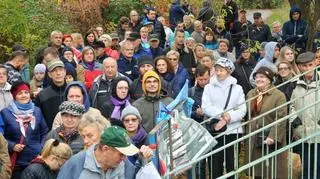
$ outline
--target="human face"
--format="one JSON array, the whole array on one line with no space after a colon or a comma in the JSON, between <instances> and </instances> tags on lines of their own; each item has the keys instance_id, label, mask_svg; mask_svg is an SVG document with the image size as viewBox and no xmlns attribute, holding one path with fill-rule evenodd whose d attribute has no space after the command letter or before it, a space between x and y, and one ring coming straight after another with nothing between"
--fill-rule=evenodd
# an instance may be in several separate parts
<instances>
[{"instance_id":1,"label":"human face","mask_svg":"<svg viewBox=\"0 0 320 179\"><path fill-rule=\"evenodd\" d=\"M288 65L284 63L280 63L278 67L278 71L280 76L283 78L288 77L289 76L291 72L290 71L291 69L287 66Z\"/></svg>"},{"instance_id":2,"label":"human face","mask_svg":"<svg viewBox=\"0 0 320 179\"><path fill-rule=\"evenodd\" d=\"M201 46L197 46L195 50L195 51L197 58L202 59L205 54L205 49Z\"/></svg>"},{"instance_id":3,"label":"human face","mask_svg":"<svg viewBox=\"0 0 320 179\"><path fill-rule=\"evenodd\" d=\"M36 72L38 73L34 73L36 81L37 80L38 81L42 81L44 79L45 75L45 73L43 72Z\"/></svg>"},{"instance_id":4,"label":"human face","mask_svg":"<svg viewBox=\"0 0 320 179\"><path fill-rule=\"evenodd\" d=\"M300 13L298 12L294 12L292 15L292 19L296 21L300 18Z\"/></svg>"},{"instance_id":5,"label":"human face","mask_svg":"<svg viewBox=\"0 0 320 179\"><path fill-rule=\"evenodd\" d=\"M29 103L30 99L30 92L26 90L22 90L18 92L15 99L16 101L22 104L26 104Z\"/></svg>"},{"instance_id":6,"label":"human face","mask_svg":"<svg viewBox=\"0 0 320 179\"><path fill-rule=\"evenodd\" d=\"M184 16L183 19L183 23L187 25L188 27L191 23L191 20L189 16Z\"/></svg>"},{"instance_id":7,"label":"human face","mask_svg":"<svg viewBox=\"0 0 320 179\"><path fill-rule=\"evenodd\" d=\"M210 41L208 42L213 41L213 35L211 34L207 34L205 38L207 42L208 41Z\"/></svg>"},{"instance_id":8,"label":"human face","mask_svg":"<svg viewBox=\"0 0 320 179\"><path fill-rule=\"evenodd\" d=\"M50 155L45 159L45 163L49 166L51 170L56 171L57 171L61 168L64 163L65 163L66 159L61 159L63 158L54 155Z\"/></svg>"},{"instance_id":9,"label":"human face","mask_svg":"<svg viewBox=\"0 0 320 179\"><path fill-rule=\"evenodd\" d=\"M73 53L71 51L67 51L66 52L65 51L63 55L70 63L73 59Z\"/></svg>"},{"instance_id":10,"label":"human face","mask_svg":"<svg viewBox=\"0 0 320 179\"><path fill-rule=\"evenodd\" d=\"M80 87L76 86L73 86L69 88L67 96L67 100L70 101L75 102L81 104L85 103L84 102L84 96Z\"/></svg>"},{"instance_id":11,"label":"human face","mask_svg":"<svg viewBox=\"0 0 320 179\"><path fill-rule=\"evenodd\" d=\"M90 49L88 50L84 53L83 60L86 62L93 62L94 60L94 52Z\"/></svg>"},{"instance_id":12,"label":"human face","mask_svg":"<svg viewBox=\"0 0 320 179\"><path fill-rule=\"evenodd\" d=\"M226 43L222 42L220 42L219 45L219 51L222 53L226 53L228 50L228 45Z\"/></svg>"},{"instance_id":13,"label":"human face","mask_svg":"<svg viewBox=\"0 0 320 179\"><path fill-rule=\"evenodd\" d=\"M139 14L135 11L131 11L130 16L131 21L133 22L137 22L139 19Z\"/></svg>"},{"instance_id":14,"label":"human face","mask_svg":"<svg viewBox=\"0 0 320 179\"><path fill-rule=\"evenodd\" d=\"M116 92L117 96L121 99L125 99L128 95L129 86L127 82L125 81L121 81L117 83Z\"/></svg>"},{"instance_id":15,"label":"human face","mask_svg":"<svg viewBox=\"0 0 320 179\"><path fill-rule=\"evenodd\" d=\"M121 24L121 29L125 30L129 28L129 23L125 23Z\"/></svg>"},{"instance_id":16,"label":"human face","mask_svg":"<svg viewBox=\"0 0 320 179\"><path fill-rule=\"evenodd\" d=\"M95 35L92 33L87 36L87 40L89 43L93 43L95 39Z\"/></svg>"},{"instance_id":17,"label":"human face","mask_svg":"<svg viewBox=\"0 0 320 179\"><path fill-rule=\"evenodd\" d=\"M316 63L314 59L313 61L307 63L299 64L298 63L298 67L301 73L304 73L310 70L311 70L316 67ZM311 71L304 76L308 77L312 77L314 72L312 71Z\"/></svg>"},{"instance_id":18,"label":"human face","mask_svg":"<svg viewBox=\"0 0 320 179\"><path fill-rule=\"evenodd\" d=\"M273 58L274 56L274 58L278 58L280 54L280 48L279 47L275 47L274 52Z\"/></svg>"},{"instance_id":19,"label":"human face","mask_svg":"<svg viewBox=\"0 0 320 179\"><path fill-rule=\"evenodd\" d=\"M139 122L139 118L138 120L137 116L133 115L129 115L127 116L123 119L123 122L126 130L130 133L134 133L138 130Z\"/></svg>"},{"instance_id":20,"label":"human face","mask_svg":"<svg viewBox=\"0 0 320 179\"><path fill-rule=\"evenodd\" d=\"M65 68L61 67L57 67L55 68L50 72L48 74L51 79L52 79L53 83L59 86L62 86L64 83L65 78L66 74Z\"/></svg>"},{"instance_id":21,"label":"human face","mask_svg":"<svg viewBox=\"0 0 320 179\"><path fill-rule=\"evenodd\" d=\"M6 84L8 77L7 72L5 68L0 68L0 86L4 86Z\"/></svg>"},{"instance_id":22,"label":"human face","mask_svg":"<svg viewBox=\"0 0 320 179\"><path fill-rule=\"evenodd\" d=\"M224 68L218 65L215 66L215 71L218 81L223 81L231 74L225 69L227 68Z\"/></svg>"},{"instance_id":23,"label":"human face","mask_svg":"<svg viewBox=\"0 0 320 179\"><path fill-rule=\"evenodd\" d=\"M184 41L184 33L183 33L179 31L176 32L175 43L178 45L183 45Z\"/></svg>"},{"instance_id":24,"label":"human face","mask_svg":"<svg viewBox=\"0 0 320 179\"><path fill-rule=\"evenodd\" d=\"M74 79L72 75L66 75L65 80L67 84L74 81Z\"/></svg>"},{"instance_id":25,"label":"human face","mask_svg":"<svg viewBox=\"0 0 320 179\"><path fill-rule=\"evenodd\" d=\"M281 25L277 23L272 26L272 31L275 33L279 33L281 30Z\"/></svg>"},{"instance_id":26,"label":"human face","mask_svg":"<svg viewBox=\"0 0 320 179\"><path fill-rule=\"evenodd\" d=\"M73 43L72 40L72 38L68 37L66 38L65 38L63 42L67 47L71 48Z\"/></svg>"},{"instance_id":27,"label":"human face","mask_svg":"<svg viewBox=\"0 0 320 179\"><path fill-rule=\"evenodd\" d=\"M201 64L206 67L210 69L212 69L214 64L213 63L213 62L210 57L206 56L207 57L203 57L201 60Z\"/></svg>"},{"instance_id":28,"label":"human face","mask_svg":"<svg viewBox=\"0 0 320 179\"><path fill-rule=\"evenodd\" d=\"M319 66L320 64L320 51L319 49L317 53L316 54L316 58L315 56L316 61L316 65Z\"/></svg>"},{"instance_id":29,"label":"human face","mask_svg":"<svg viewBox=\"0 0 320 179\"><path fill-rule=\"evenodd\" d=\"M157 61L156 67L159 73L161 74L165 74L167 71L168 66L165 60L161 59Z\"/></svg>"},{"instance_id":30,"label":"human face","mask_svg":"<svg viewBox=\"0 0 320 179\"><path fill-rule=\"evenodd\" d=\"M102 34L103 36L104 31L103 33L103 28L101 27L97 27L96 30L98 34L99 38Z\"/></svg>"},{"instance_id":31,"label":"human face","mask_svg":"<svg viewBox=\"0 0 320 179\"><path fill-rule=\"evenodd\" d=\"M80 121L80 117L79 116L75 116L70 114L65 113L61 115L63 126L67 129L77 129L78 126Z\"/></svg>"},{"instance_id":32,"label":"human face","mask_svg":"<svg viewBox=\"0 0 320 179\"><path fill-rule=\"evenodd\" d=\"M142 75L143 76L147 71L152 70L154 69L152 65L150 64L144 64L140 66L139 69L140 75Z\"/></svg>"},{"instance_id":33,"label":"human face","mask_svg":"<svg viewBox=\"0 0 320 179\"><path fill-rule=\"evenodd\" d=\"M261 90L265 90L266 89L270 86L271 82L269 78L266 75L258 73L259 74L256 74L255 78L255 82L257 89Z\"/></svg>"},{"instance_id":34,"label":"human face","mask_svg":"<svg viewBox=\"0 0 320 179\"><path fill-rule=\"evenodd\" d=\"M178 67L179 61L178 57L175 55L171 55L169 56L168 57L168 58L172 66L176 69Z\"/></svg>"},{"instance_id":35,"label":"human face","mask_svg":"<svg viewBox=\"0 0 320 179\"><path fill-rule=\"evenodd\" d=\"M177 23L176 30L184 30L184 24L183 23L179 23L178 25Z\"/></svg>"},{"instance_id":36,"label":"human face","mask_svg":"<svg viewBox=\"0 0 320 179\"><path fill-rule=\"evenodd\" d=\"M85 147L88 148L94 144L96 144L100 142L100 132L97 127L94 124L86 126L80 131L79 132L84 142Z\"/></svg>"},{"instance_id":37,"label":"human face","mask_svg":"<svg viewBox=\"0 0 320 179\"><path fill-rule=\"evenodd\" d=\"M241 23L245 23L246 21L246 13L245 12L241 12L240 14L239 12L239 20Z\"/></svg>"},{"instance_id":38,"label":"human face","mask_svg":"<svg viewBox=\"0 0 320 179\"><path fill-rule=\"evenodd\" d=\"M149 42L151 43L150 44L151 48L155 48L154 49L159 47L159 41L157 40L153 40Z\"/></svg>"},{"instance_id":39,"label":"human face","mask_svg":"<svg viewBox=\"0 0 320 179\"><path fill-rule=\"evenodd\" d=\"M249 50L246 50L242 52L241 55L243 59L248 60L249 60L251 55Z\"/></svg>"},{"instance_id":40,"label":"human face","mask_svg":"<svg viewBox=\"0 0 320 179\"><path fill-rule=\"evenodd\" d=\"M17 67L19 70L23 69L24 65L27 63L28 63L29 58L28 60L28 58L24 58L24 57L19 56L15 58L19 59L17 60L18 64L17 62Z\"/></svg>"},{"instance_id":41,"label":"human face","mask_svg":"<svg viewBox=\"0 0 320 179\"><path fill-rule=\"evenodd\" d=\"M195 31L199 33L202 32L202 23L199 23L195 25Z\"/></svg>"},{"instance_id":42,"label":"human face","mask_svg":"<svg viewBox=\"0 0 320 179\"><path fill-rule=\"evenodd\" d=\"M196 79L198 85L202 88L204 88L206 84L207 85L209 83L210 77L208 70L203 76L197 76Z\"/></svg>"},{"instance_id":43,"label":"human face","mask_svg":"<svg viewBox=\"0 0 320 179\"><path fill-rule=\"evenodd\" d=\"M140 32L141 38L145 39L146 38L148 37L148 33L149 33L147 28L141 28Z\"/></svg>"},{"instance_id":44,"label":"human face","mask_svg":"<svg viewBox=\"0 0 320 179\"><path fill-rule=\"evenodd\" d=\"M192 49L193 49L195 45L195 41L193 40L187 40L186 43L187 48Z\"/></svg>"},{"instance_id":45,"label":"human face","mask_svg":"<svg viewBox=\"0 0 320 179\"><path fill-rule=\"evenodd\" d=\"M153 21L154 19L155 21L156 15L156 11L150 10L147 14L148 19Z\"/></svg>"},{"instance_id":46,"label":"human face","mask_svg":"<svg viewBox=\"0 0 320 179\"><path fill-rule=\"evenodd\" d=\"M259 25L262 23L262 18L261 17L259 18L254 18L254 24Z\"/></svg>"},{"instance_id":47,"label":"human face","mask_svg":"<svg viewBox=\"0 0 320 179\"><path fill-rule=\"evenodd\" d=\"M156 94L158 92L159 86L159 82L156 78L152 77L150 77L146 79L145 84L146 88L146 92L152 94Z\"/></svg>"},{"instance_id":48,"label":"human face","mask_svg":"<svg viewBox=\"0 0 320 179\"><path fill-rule=\"evenodd\" d=\"M103 146L102 151L102 155L98 157L102 159L101 161L104 162L103 166L108 166L110 168L116 168L126 157L126 156L116 149L111 147L105 146Z\"/></svg>"},{"instance_id":49,"label":"human face","mask_svg":"<svg viewBox=\"0 0 320 179\"><path fill-rule=\"evenodd\" d=\"M127 45L123 47L123 55L127 58L132 58L134 53L134 48L133 44L127 44Z\"/></svg>"},{"instance_id":50,"label":"human face","mask_svg":"<svg viewBox=\"0 0 320 179\"><path fill-rule=\"evenodd\" d=\"M52 35L50 39L52 45L58 47L60 47L62 44L62 40L63 36L62 33L56 33Z\"/></svg>"},{"instance_id":51,"label":"human face","mask_svg":"<svg viewBox=\"0 0 320 179\"><path fill-rule=\"evenodd\" d=\"M44 56L43 60L43 64L46 64L51 61L58 58L58 57L55 56L51 54L48 54Z\"/></svg>"},{"instance_id":52,"label":"human face","mask_svg":"<svg viewBox=\"0 0 320 179\"><path fill-rule=\"evenodd\" d=\"M105 60L103 64L104 68L104 73L107 79L111 79L116 76L117 70L117 64L115 60L111 59L109 60Z\"/></svg>"},{"instance_id":53,"label":"human face","mask_svg":"<svg viewBox=\"0 0 320 179\"><path fill-rule=\"evenodd\" d=\"M294 57L294 52L292 50L288 49L285 51L285 52L284 56L287 61L291 63L292 61L293 63Z\"/></svg>"},{"instance_id":54,"label":"human face","mask_svg":"<svg viewBox=\"0 0 320 179\"><path fill-rule=\"evenodd\" d=\"M101 37L98 39L104 43L106 48L110 47L111 41L110 42L107 38Z\"/></svg>"},{"instance_id":55,"label":"human face","mask_svg":"<svg viewBox=\"0 0 320 179\"><path fill-rule=\"evenodd\" d=\"M99 48L95 49L95 55L99 57L104 55L105 51L104 52L104 48Z\"/></svg>"}]
</instances>

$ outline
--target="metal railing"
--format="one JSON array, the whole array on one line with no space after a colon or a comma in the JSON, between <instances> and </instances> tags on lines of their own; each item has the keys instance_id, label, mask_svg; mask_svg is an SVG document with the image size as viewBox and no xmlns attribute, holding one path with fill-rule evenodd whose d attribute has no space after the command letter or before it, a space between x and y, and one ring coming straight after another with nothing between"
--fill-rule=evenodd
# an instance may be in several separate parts
<instances>
[{"instance_id":1,"label":"metal railing","mask_svg":"<svg viewBox=\"0 0 320 179\"><path fill-rule=\"evenodd\" d=\"M282 178L281 173L285 173L287 177L291 178L310 177L315 178L320 177L317 172L320 161L318 161L320 148L318 145L320 137L319 127L317 127L317 121L319 121L319 107L320 99L318 96L320 85L317 77L315 80L316 88L308 89L306 94L300 96L278 106L256 117L252 117L250 111L251 107L251 103L257 96L246 100L248 110L247 114L248 120L242 123L241 127L246 129L246 134L242 134L236 133L230 142L230 131L239 130L239 126L217 135L214 138L223 143L220 147L215 147L212 151L196 159L182 165L178 166L173 170L166 173L165 177L185 171L192 165L192 169L185 173L190 178L202 178L206 177L213 178L245 178L258 176L264 178ZM309 116L303 116L307 112L313 112L317 118L313 119L315 125L310 127L314 127L313 133L303 137L292 142L293 135L291 129L293 121L299 116L303 118ZM273 130L275 139L284 138L288 139L287 144L275 142L272 148L268 145L262 145L259 149L261 157L256 158L252 158L253 153L251 148L256 146L257 136L266 133L269 129ZM289 105L290 106L302 100L310 95L315 95L314 100L308 102L308 104L302 104L302 108L291 111L289 115L279 117L281 110L287 110ZM214 165L214 160L217 155L223 156L222 164L223 172L220 176L215 176L216 168ZM311 71L296 76L290 80L275 87L278 88L291 82L295 81ZM266 123L266 119L269 114L275 117L273 123ZM230 150L232 155L231 159L233 166L230 167ZM286 171L281 171L281 166L285 165ZM285 137L280 129L286 130ZM318 68L314 68L312 71L316 74ZM259 124L259 127L252 126L252 123ZM299 158L301 167L293 166L299 164ZM211 118L203 122L204 124L212 119ZM236 109L236 108L226 110L225 112ZM303 123L303 127L309 127ZM299 155L293 154L298 151ZM270 92L273 88L263 94ZM301 171L296 171L298 167ZM308 174L303 177L303 173ZM286 155L286 158L281 157Z\"/></svg>"}]
</instances>

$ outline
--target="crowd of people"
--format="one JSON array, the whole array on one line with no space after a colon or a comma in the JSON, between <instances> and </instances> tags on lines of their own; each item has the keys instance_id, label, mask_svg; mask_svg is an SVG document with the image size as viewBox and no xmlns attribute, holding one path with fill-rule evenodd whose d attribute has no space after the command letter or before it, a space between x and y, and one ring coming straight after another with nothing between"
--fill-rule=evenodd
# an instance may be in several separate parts
<instances>
[{"instance_id":1,"label":"crowd of people","mask_svg":"<svg viewBox=\"0 0 320 179\"><path fill-rule=\"evenodd\" d=\"M317 89L319 76L317 72L310 72L295 81L291 81L277 89L270 89L320 65L320 44L315 44L314 52L306 51L307 35L307 23L301 17L301 10L296 6L292 6L289 15L290 19L285 23L273 22L271 28L262 21L262 15L259 11L253 14L254 23L249 21L245 9L238 9L237 4L231 0L226 0L223 8L224 16L217 15L212 9L211 1L205 1L196 19L185 1L174 0L171 5L168 24L164 17L158 15L156 8L148 6L141 15L135 10L120 18L116 32L107 34L102 26L92 27L84 36L80 33L65 34L57 30L51 32L49 45L40 50L35 58L36 64L32 70L27 66L30 58L27 50L20 44L14 44L10 57L6 63L0 65L0 178L26 179L39 178L134 178L138 170L155 155L154 150L148 144L148 133L158 124L156 119L160 103L169 104L175 99L187 80L189 87L189 95L194 101L191 118L200 123L209 118L214 118L207 128L213 135L226 131L225 136L218 138L217 148L235 140L244 134L249 133L271 123L304 106L314 99L318 92L313 92L306 97L297 99L290 107L283 107L278 111L265 116L263 122L258 120L251 124L250 131L240 126L249 113L253 118L307 93L311 89ZM320 168L320 140L303 142L304 150L297 150L303 159L304 175L314 174L313 169ZM234 170L234 151L231 147L224 151L215 154L209 163L209 176L216 178L224 174L223 163L226 162L227 173ZM297 139L313 133L315 129L320 129L320 122L316 123L316 110L306 111L309 115L298 114L299 121L291 131ZM264 142L270 147L276 143L283 147L290 139L286 135L288 128L285 122L275 128L271 128ZM249 162L262 157L265 153L254 142L251 148L246 146L246 159L250 158ZM286 178L287 170L283 158L279 158L276 167L279 172L278 178ZM266 176L266 172L258 165L253 173L257 177ZM317 163L308 161L317 152ZM250 105L245 105L245 99L255 98ZM199 178L205 178L204 170ZM201 163L201 168L205 168L206 163ZM251 44L259 48L255 51ZM304 128L305 124L311 128Z\"/></svg>"}]
</instances>

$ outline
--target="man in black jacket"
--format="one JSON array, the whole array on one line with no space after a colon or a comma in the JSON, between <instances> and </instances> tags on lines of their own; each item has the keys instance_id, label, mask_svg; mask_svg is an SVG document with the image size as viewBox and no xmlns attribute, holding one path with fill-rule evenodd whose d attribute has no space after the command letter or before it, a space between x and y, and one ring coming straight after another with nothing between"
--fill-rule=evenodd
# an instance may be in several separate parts
<instances>
[{"instance_id":1,"label":"man in black jacket","mask_svg":"<svg viewBox=\"0 0 320 179\"><path fill-rule=\"evenodd\" d=\"M160 21L159 22L156 18L156 15L157 13L155 9L151 7L149 7L148 10L148 12L144 20L141 22L142 24L146 22L146 21L153 22L153 32L154 34L158 34L160 41L160 47L164 47L166 40L166 34L163 26Z\"/></svg>"},{"instance_id":2,"label":"man in black jacket","mask_svg":"<svg viewBox=\"0 0 320 179\"><path fill-rule=\"evenodd\" d=\"M52 60L47 64L48 70L48 74L52 81L51 86L48 87L42 90L36 98L35 103L41 110L43 114L47 124L48 128L51 130L54 118L59 111L59 107L60 105L64 100L64 93L66 85L65 80L66 72L64 63L60 60Z\"/></svg>"},{"instance_id":3,"label":"man in black jacket","mask_svg":"<svg viewBox=\"0 0 320 179\"><path fill-rule=\"evenodd\" d=\"M204 118L204 114L201 107L204 88L209 82L210 80L210 74L209 69L201 65L198 65L196 69L195 76L197 84L197 85L189 89L189 97L193 99L194 101L194 103L192 109L191 118L195 120L200 123L202 122Z\"/></svg>"}]
</instances>

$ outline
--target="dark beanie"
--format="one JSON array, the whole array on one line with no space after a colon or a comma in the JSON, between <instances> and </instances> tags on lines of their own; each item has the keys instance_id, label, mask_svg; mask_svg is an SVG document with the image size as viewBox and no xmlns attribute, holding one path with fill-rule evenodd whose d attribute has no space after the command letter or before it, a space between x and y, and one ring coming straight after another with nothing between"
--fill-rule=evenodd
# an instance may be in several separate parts
<instances>
[{"instance_id":1,"label":"dark beanie","mask_svg":"<svg viewBox=\"0 0 320 179\"><path fill-rule=\"evenodd\" d=\"M66 75L71 75L73 78L75 82L77 79L77 75L76 70L72 65L71 63L67 62L66 61L65 67L66 71Z\"/></svg>"},{"instance_id":2,"label":"dark beanie","mask_svg":"<svg viewBox=\"0 0 320 179\"><path fill-rule=\"evenodd\" d=\"M62 49L62 54L63 56L65 52L70 51L74 54L72 49L66 46Z\"/></svg>"},{"instance_id":3,"label":"dark beanie","mask_svg":"<svg viewBox=\"0 0 320 179\"><path fill-rule=\"evenodd\" d=\"M112 86L111 93L112 97L113 97L119 100L123 100L124 99L120 99L117 95L116 90L117 92L117 84L121 81L126 81L128 84L128 88L130 84L127 78L125 77L118 77L113 80L112 81ZM129 96L129 92L128 90L128 94L126 98Z\"/></svg>"},{"instance_id":4,"label":"dark beanie","mask_svg":"<svg viewBox=\"0 0 320 179\"><path fill-rule=\"evenodd\" d=\"M138 67L140 68L141 65L145 64L149 64L153 66L154 67L155 67L153 58L150 56L142 55L144 56L141 56L138 60Z\"/></svg>"}]
</instances>

